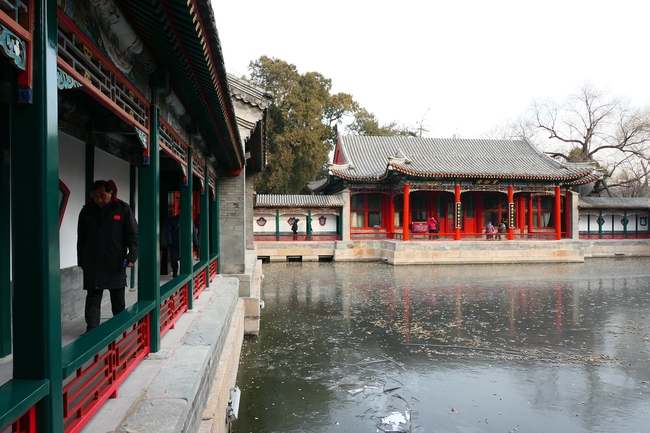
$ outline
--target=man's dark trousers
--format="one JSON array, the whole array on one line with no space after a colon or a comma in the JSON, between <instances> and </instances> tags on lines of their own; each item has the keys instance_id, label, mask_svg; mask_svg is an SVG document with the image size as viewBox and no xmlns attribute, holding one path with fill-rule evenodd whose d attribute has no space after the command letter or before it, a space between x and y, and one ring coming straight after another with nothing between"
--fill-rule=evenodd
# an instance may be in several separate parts
<instances>
[{"instance_id":1,"label":"man's dark trousers","mask_svg":"<svg viewBox=\"0 0 650 433\"><path fill-rule=\"evenodd\" d=\"M87 325L87 331L99 326L101 314L101 303L103 295L103 290L87 290L85 309L85 318ZM122 288L108 289L110 294L112 311L113 316L125 310L125 289L123 286Z\"/></svg>"}]
</instances>

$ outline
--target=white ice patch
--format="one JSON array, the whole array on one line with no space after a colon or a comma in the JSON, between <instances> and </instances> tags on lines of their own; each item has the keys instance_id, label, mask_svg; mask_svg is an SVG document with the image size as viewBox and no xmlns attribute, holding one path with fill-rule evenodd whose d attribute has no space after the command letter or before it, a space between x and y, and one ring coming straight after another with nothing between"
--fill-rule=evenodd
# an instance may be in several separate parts
<instances>
[{"instance_id":1,"label":"white ice patch","mask_svg":"<svg viewBox=\"0 0 650 433\"><path fill-rule=\"evenodd\" d=\"M385 424L389 424L393 426L398 426L401 424L406 424L407 421L405 416L401 413L397 412L395 412L390 415L381 419L382 423Z\"/></svg>"}]
</instances>

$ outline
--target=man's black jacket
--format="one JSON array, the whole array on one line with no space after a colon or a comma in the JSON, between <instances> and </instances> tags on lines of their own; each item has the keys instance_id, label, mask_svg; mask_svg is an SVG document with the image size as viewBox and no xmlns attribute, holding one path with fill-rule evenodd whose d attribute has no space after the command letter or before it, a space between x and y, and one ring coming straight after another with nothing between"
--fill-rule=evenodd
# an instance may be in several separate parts
<instances>
[{"instance_id":1,"label":"man's black jacket","mask_svg":"<svg viewBox=\"0 0 650 433\"><path fill-rule=\"evenodd\" d=\"M126 286L126 269L124 265L124 259L134 263L138 257L138 227L133 213L128 204L114 197L110 204L106 205L106 209L102 209L91 199L82 209L79 214L77 250L78 264L83 270L83 289L105 289L122 288Z\"/></svg>"}]
</instances>

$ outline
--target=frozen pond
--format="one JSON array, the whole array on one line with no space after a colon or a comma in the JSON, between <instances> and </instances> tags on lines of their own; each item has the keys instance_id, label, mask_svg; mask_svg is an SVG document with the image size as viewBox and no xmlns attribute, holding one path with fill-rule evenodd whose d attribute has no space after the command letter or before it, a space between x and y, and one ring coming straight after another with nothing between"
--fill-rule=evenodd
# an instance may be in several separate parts
<instances>
[{"instance_id":1,"label":"frozen pond","mask_svg":"<svg viewBox=\"0 0 650 433\"><path fill-rule=\"evenodd\" d=\"M245 340L238 381L242 394L238 420L233 423L234 433L293 432L501 432L650 432L650 276L649 259L591 259L583 264L423 266L395 267L379 263L275 263L263 265L262 297L266 305L262 311L260 336Z\"/></svg>"}]
</instances>

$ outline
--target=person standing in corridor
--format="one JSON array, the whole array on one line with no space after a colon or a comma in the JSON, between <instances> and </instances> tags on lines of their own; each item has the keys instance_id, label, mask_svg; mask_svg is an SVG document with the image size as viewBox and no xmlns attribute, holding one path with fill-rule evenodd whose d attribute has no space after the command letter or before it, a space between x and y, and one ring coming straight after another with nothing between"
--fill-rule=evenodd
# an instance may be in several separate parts
<instances>
[{"instance_id":1,"label":"person standing in corridor","mask_svg":"<svg viewBox=\"0 0 650 433\"><path fill-rule=\"evenodd\" d=\"M167 244L170 248L170 262L172 270L172 276L173 278L177 277L179 271L180 249L181 245L180 234L181 219L180 214L176 214L168 219L166 229L166 238ZM195 228L194 223L192 223L193 249L197 250L199 246L199 241L197 231Z\"/></svg>"},{"instance_id":2,"label":"person standing in corridor","mask_svg":"<svg viewBox=\"0 0 650 433\"><path fill-rule=\"evenodd\" d=\"M81 209L78 222L77 256L78 264L83 270L83 288L86 292L85 310L86 332L100 325L101 303L104 289L109 289L112 311L114 316L125 309L126 268L132 267L138 257L138 226L133 212L127 203L117 198L114 185L107 181L99 180L93 183L91 187L92 198Z\"/></svg>"}]
</instances>

